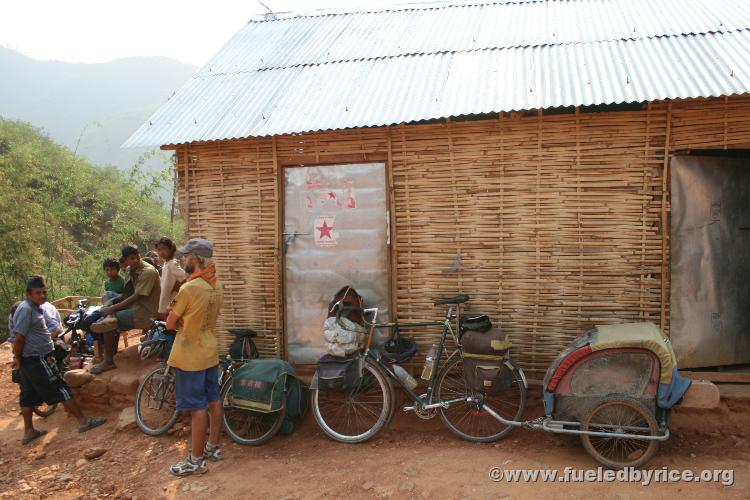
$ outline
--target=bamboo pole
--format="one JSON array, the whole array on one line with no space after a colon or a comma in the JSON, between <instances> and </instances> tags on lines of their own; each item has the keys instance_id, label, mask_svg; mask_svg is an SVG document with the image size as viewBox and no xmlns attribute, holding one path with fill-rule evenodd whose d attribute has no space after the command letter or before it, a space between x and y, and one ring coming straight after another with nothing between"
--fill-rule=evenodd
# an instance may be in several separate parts
<instances>
[{"instance_id":1,"label":"bamboo pole","mask_svg":"<svg viewBox=\"0 0 750 500\"><path fill-rule=\"evenodd\" d=\"M668 235L669 227L667 205L669 188L668 179L670 155L670 136L672 121L672 103L670 102L667 109L667 119L663 158L662 177L661 227L662 238L661 253L661 302L660 325L662 331L666 333L667 327L666 317L667 305L667 286L669 261L668 248Z\"/></svg>"}]
</instances>

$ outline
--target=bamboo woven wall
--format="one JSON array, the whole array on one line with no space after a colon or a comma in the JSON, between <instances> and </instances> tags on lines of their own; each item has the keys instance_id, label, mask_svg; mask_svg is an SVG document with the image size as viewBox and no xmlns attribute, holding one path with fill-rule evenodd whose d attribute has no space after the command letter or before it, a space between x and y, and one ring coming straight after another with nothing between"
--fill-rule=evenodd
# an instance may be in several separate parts
<instances>
[{"instance_id":1,"label":"bamboo woven wall","mask_svg":"<svg viewBox=\"0 0 750 500\"><path fill-rule=\"evenodd\" d=\"M279 194L271 139L181 147L177 152L179 173L179 201L189 237L206 237L214 242L218 277L224 287L224 305L220 320L220 341L225 349L232 338L225 330L229 327L252 327L259 333L258 346L263 356L278 356L283 352L280 313L281 304L278 298L280 287L277 210Z\"/></svg>"},{"instance_id":2,"label":"bamboo woven wall","mask_svg":"<svg viewBox=\"0 0 750 500\"><path fill-rule=\"evenodd\" d=\"M432 297L460 292L471 294L470 310L487 312L506 330L514 344L514 353L533 378L539 378L554 355L572 338L597 323L628 321L653 321L668 329L668 241L661 222L669 215L665 154L692 148L732 148L750 145L750 97L723 99L654 103L639 111L516 116L487 120L363 129L184 146L177 149L180 172L180 202L191 236L203 235L217 242L217 263L228 293L222 324L257 327L264 334L261 344L265 353L283 352L280 238L280 173L283 166L344 163L359 161L387 161L391 186L393 291L395 310L399 321L432 319L444 310L432 307ZM421 344L433 342L430 334L414 332ZM449 271L460 254L460 264L455 272Z\"/></svg>"}]
</instances>

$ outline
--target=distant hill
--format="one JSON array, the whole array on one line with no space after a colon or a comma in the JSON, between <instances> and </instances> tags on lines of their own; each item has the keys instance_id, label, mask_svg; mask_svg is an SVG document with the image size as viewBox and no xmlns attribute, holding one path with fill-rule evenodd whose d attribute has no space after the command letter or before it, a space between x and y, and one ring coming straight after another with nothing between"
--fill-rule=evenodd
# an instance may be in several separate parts
<instances>
[{"instance_id":1,"label":"distant hill","mask_svg":"<svg viewBox=\"0 0 750 500\"><path fill-rule=\"evenodd\" d=\"M35 60L15 51L0 46L0 117L24 120L46 131L54 141L75 150L95 164L113 164L124 170L132 166L145 149L120 149L121 144L163 103L197 71L197 67L166 58L154 57L136 57L98 64L83 64Z\"/></svg>"}]
</instances>

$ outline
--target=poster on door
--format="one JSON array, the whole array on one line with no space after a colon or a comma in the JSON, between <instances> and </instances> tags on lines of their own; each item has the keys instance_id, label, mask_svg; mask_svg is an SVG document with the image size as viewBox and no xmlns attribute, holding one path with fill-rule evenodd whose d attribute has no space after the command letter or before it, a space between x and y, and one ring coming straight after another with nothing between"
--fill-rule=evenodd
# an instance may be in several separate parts
<instances>
[{"instance_id":1,"label":"poster on door","mask_svg":"<svg viewBox=\"0 0 750 500\"><path fill-rule=\"evenodd\" d=\"M349 210L357 208L357 202L354 194L353 181L349 179L345 179L337 181L324 183L314 178L309 178L305 184L305 206L308 211L313 211L318 209L331 210Z\"/></svg>"},{"instance_id":2,"label":"poster on door","mask_svg":"<svg viewBox=\"0 0 750 500\"><path fill-rule=\"evenodd\" d=\"M335 215L321 215L314 219L313 229L315 245L321 247L325 247L336 246L338 234L335 230Z\"/></svg>"}]
</instances>

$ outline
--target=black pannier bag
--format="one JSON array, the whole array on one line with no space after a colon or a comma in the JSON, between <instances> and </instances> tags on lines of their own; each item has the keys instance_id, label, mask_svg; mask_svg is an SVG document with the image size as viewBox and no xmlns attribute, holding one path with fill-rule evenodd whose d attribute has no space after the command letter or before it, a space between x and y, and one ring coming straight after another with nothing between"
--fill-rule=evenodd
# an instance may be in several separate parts
<instances>
[{"instance_id":1,"label":"black pannier bag","mask_svg":"<svg viewBox=\"0 0 750 500\"><path fill-rule=\"evenodd\" d=\"M464 362L464 376L468 387L474 390L489 393L494 393L506 390L511 386L513 379L512 371L504 364L511 344L505 339L505 335L499 328L483 331L467 331L461 338Z\"/></svg>"},{"instance_id":2,"label":"black pannier bag","mask_svg":"<svg viewBox=\"0 0 750 500\"><path fill-rule=\"evenodd\" d=\"M487 332L493 327L488 315L482 314L475 314L471 315L467 314L468 315L462 315L459 321L459 329L461 334L462 334L468 331Z\"/></svg>"},{"instance_id":3,"label":"black pannier bag","mask_svg":"<svg viewBox=\"0 0 750 500\"><path fill-rule=\"evenodd\" d=\"M356 387L360 382L362 374L362 359L359 353L344 358L328 355L323 356L318 362L316 374L317 374L317 386L319 390L328 391L343 392L348 391Z\"/></svg>"}]
</instances>

